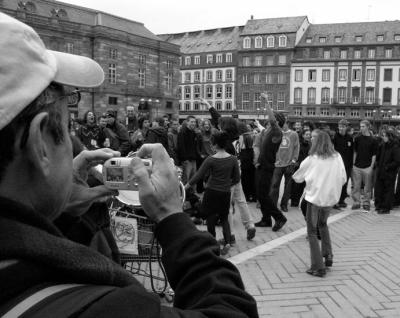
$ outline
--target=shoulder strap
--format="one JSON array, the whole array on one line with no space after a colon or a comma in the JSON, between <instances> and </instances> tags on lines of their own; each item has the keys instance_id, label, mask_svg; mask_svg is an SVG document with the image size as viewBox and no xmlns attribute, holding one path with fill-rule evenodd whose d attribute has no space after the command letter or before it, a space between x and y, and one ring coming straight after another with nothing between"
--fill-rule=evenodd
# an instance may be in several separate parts
<instances>
[{"instance_id":1,"label":"shoulder strap","mask_svg":"<svg viewBox=\"0 0 400 318\"><path fill-rule=\"evenodd\" d=\"M106 294L114 290L117 287L109 286L88 285L76 284L61 284L59 285L53 285L40 290L29 296L10 309L2 318L9 318L20 317L22 314L25 317L38 317L42 318L53 317L68 317L75 313L79 312L84 308Z\"/></svg>"}]
</instances>

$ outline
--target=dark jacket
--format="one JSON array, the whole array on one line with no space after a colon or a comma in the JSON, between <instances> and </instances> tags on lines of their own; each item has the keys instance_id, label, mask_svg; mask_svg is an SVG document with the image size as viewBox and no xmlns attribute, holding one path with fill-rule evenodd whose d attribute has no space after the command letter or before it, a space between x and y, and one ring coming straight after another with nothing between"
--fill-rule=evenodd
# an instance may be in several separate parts
<instances>
[{"instance_id":1,"label":"dark jacket","mask_svg":"<svg viewBox=\"0 0 400 318\"><path fill-rule=\"evenodd\" d=\"M300 138L300 146L299 155L297 163L299 166L303 160L307 157L308 157L310 148L312 143L308 142L302 138Z\"/></svg>"},{"instance_id":2,"label":"dark jacket","mask_svg":"<svg viewBox=\"0 0 400 318\"><path fill-rule=\"evenodd\" d=\"M128 132L124 125L116 121L115 121L113 125L112 126L108 126L103 129L105 136L110 139L110 148L117 151L121 152L121 156L126 156L129 152L131 149L131 145L130 145Z\"/></svg>"},{"instance_id":3,"label":"dark jacket","mask_svg":"<svg viewBox=\"0 0 400 318\"><path fill-rule=\"evenodd\" d=\"M233 142L239 139L239 134L233 134L229 132L226 132L228 135L229 140L226 146L225 151L232 155L238 155L235 148L233 144ZM212 106L209 110L209 111L211 115L211 122L213 126L217 129L220 129L219 124L219 119L221 116L217 110L213 107Z\"/></svg>"},{"instance_id":4,"label":"dark jacket","mask_svg":"<svg viewBox=\"0 0 400 318\"><path fill-rule=\"evenodd\" d=\"M98 125L94 124L93 125L87 124L85 124L80 126L76 133L77 136L85 147L90 150L96 149L101 147L102 149L105 138L104 132L103 131Z\"/></svg>"},{"instance_id":5,"label":"dark jacket","mask_svg":"<svg viewBox=\"0 0 400 318\"><path fill-rule=\"evenodd\" d=\"M163 127L158 127L154 128L150 128L147 133L145 141L145 143L161 143L169 154L170 154L168 142L168 135L167 130Z\"/></svg>"},{"instance_id":6,"label":"dark jacket","mask_svg":"<svg viewBox=\"0 0 400 318\"><path fill-rule=\"evenodd\" d=\"M82 312L75 313L74 317L209 317L258 317L256 303L252 297L246 293L239 273L234 265L219 256L219 246L213 237L207 233L198 231L188 216L182 213L172 215L159 222L156 231L156 236L162 247L164 264L170 284L175 292L175 308L161 306L159 297L146 291L142 285L128 272L107 258L88 248L66 239L52 223L31 209L4 198L0 198L0 317L15 305L19 296L46 282L56 283L71 283L114 286L115 288L104 296L87 305Z\"/></svg>"},{"instance_id":7,"label":"dark jacket","mask_svg":"<svg viewBox=\"0 0 400 318\"><path fill-rule=\"evenodd\" d=\"M199 145L197 133L184 126L183 125L178 134L178 147L177 156L180 163L182 163L187 160L191 160L191 161L199 159L199 150L198 145Z\"/></svg>"},{"instance_id":8,"label":"dark jacket","mask_svg":"<svg viewBox=\"0 0 400 318\"><path fill-rule=\"evenodd\" d=\"M348 172L351 168L352 170L353 163L354 157L353 159L354 151L354 143L353 138L346 134L344 136L339 133L336 133L333 139L333 144L336 151L339 152L342 157L345 167L345 168Z\"/></svg>"},{"instance_id":9,"label":"dark jacket","mask_svg":"<svg viewBox=\"0 0 400 318\"><path fill-rule=\"evenodd\" d=\"M376 157L377 178L382 179L396 179L397 171L400 165L400 146L397 140L386 143L382 142L381 143L378 148L377 159Z\"/></svg>"},{"instance_id":10,"label":"dark jacket","mask_svg":"<svg viewBox=\"0 0 400 318\"><path fill-rule=\"evenodd\" d=\"M260 150L260 154L258 158L258 163L260 164L259 168L266 170L274 170L275 166L276 158L276 154L279 149L283 134L281 129L276 122L271 122L271 126L267 129L264 129L261 133Z\"/></svg>"}]
</instances>

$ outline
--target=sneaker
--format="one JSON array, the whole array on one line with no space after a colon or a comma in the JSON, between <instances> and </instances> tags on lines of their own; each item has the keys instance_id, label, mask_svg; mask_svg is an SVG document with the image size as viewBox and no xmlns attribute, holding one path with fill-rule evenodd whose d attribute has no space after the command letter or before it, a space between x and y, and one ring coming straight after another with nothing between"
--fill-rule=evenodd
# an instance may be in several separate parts
<instances>
[{"instance_id":1,"label":"sneaker","mask_svg":"<svg viewBox=\"0 0 400 318\"><path fill-rule=\"evenodd\" d=\"M286 217L283 217L283 218L275 222L274 226L272 227L272 231L276 232L280 230L286 223L287 221Z\"/></svg>"},{"instance_id":2,"label":"sneaker","mask_svg":"<svg viewBox=\"0 0 400 318\"><path fill-rule=\"evenodd\" d=\"M236 243L235 235L233 234L231 234L230 243L231 246L235 245ZM226 242L224 238L220 238L222 239L217 240L218 244L223 246L226 245Z\"/></svg>"},{"instance_id":3,"label":"sneaker","mask_svg":"<svg viewBox=\"0 0 400 318\"><path fill-rule=\"evenodd\" d=\"M368 212L370 211L370 206L368 205L363 205L363 210L364 210Z\"/></svg>"},{"instance_id":4,"label":"sneaker","mask_svg":"<svg viewBox=\"0 0 400 318\"><path fill-rule=\"evenodd\" d=\"M333 263L333 255L329 255L324 257L325 259L325 266L328 267L332 267Z\"/></svg>"},{"instance_id":5,"label":"sneaker","mask_svg":"<svg viewBox=\"0 0 400 318\"><path fill-rule=\"evenodd\" d=\"M312 270L314 269L309 269L305 272L313 276L320 277L322 278L323 277L326 275L326 269Z\"/></svg>"},{"instance_id":6,"label":"sneaker","mask_svg":"<svg viewBox=\"0 0 400 318\"><path fill-rule=\"evenodd\" d=\"M249 240L249 241L253 239L254 238L256 233L256 228L254 227L250 227L252 228L247 229L247 240Z\"/></svg>"},{"instance_id":7,"label":"sneaker","mask_svg":"<svg viewBox=\"0 0 400 318\"><path fill-rule=\"evenodd\" d=\"M351 209L354 210L360 209L361 205L360 207L360 204L353 204Z\"/></svg>"},{"instance_id":8,"label":"sneaker","mask_svg":"<svg viewBox=\"0 0 400 318\"><path fill-rule=\"evenodd\" d=\"M270 227L272 226L272 222L270 220L269 222L264 220L262 220L254 224L257 227Z\"/></svg>"},{"instance_id":9,"label":"sneaker","mask_svg":"<svg viewBox=\"0 0 400 318\"><path fill-rule=\"evenodd\" d=\"M221 247L220 253L221 255L225 255L229 252L230 246L230 244L226 244L222 249Z\"/></svg>"}]
</instances>

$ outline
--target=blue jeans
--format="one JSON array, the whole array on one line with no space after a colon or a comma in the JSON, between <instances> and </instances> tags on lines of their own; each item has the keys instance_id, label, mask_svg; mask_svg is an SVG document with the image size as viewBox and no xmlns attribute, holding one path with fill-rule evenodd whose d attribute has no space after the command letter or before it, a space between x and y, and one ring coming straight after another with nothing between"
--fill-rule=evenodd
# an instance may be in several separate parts
<instances>
[{"instance_id":1,"label":"blue jeans","mask_svg":"<svg viewBox=\"0 0 400 318\"><path fill-rule=\"evenodd\" d=\"M329 231L328 227L327 222L332 207L319 207L311 203L308 203L307 208L306 218L308 239L309 240L311 263L311 269L314 270L324 269L325 266L322 258L332 254L332 249ZM317 235L317 226L320 232L321 240L321 249L320 247Z\"/></svg>"}]
</instances>

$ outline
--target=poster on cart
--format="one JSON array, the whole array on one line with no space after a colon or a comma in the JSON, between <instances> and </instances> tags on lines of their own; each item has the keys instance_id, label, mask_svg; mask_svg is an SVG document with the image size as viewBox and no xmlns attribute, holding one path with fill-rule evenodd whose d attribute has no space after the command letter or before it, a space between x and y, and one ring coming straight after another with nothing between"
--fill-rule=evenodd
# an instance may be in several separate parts
<instances>
[{"instance_id":1,"label":"poster on cart","mask_svg":"<svg viewBox=\"0 0 400 318\"><path fill-rule=\"evenodd\" d=\"M114 237L116 241L118 247L121 253L126 254L138 255L138 230L137 219L133 218L115 217L113 219L113 227Z\"/></svg>"}]
</instances>

